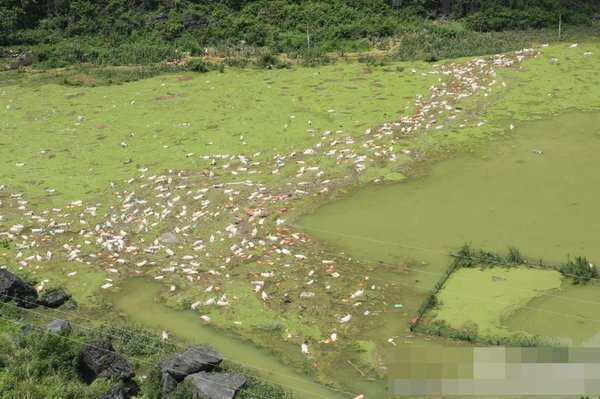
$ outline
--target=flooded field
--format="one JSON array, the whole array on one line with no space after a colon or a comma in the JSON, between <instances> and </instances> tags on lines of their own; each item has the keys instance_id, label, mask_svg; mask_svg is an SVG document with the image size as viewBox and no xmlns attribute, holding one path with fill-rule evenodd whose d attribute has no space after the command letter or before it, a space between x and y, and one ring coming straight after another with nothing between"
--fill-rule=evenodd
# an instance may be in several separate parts
<instances>
[{"instance_id":1,"label":"flooded field","mask_svg":"<svg viewBox=\"0 0 600 399\"><path fill-rule=\"evenodd\" d=\"M597 282L583 287L573 286L568 282L564 282L562 289L544 295L533 300L524 307L511 314L503 323L512 330L519 330L547 337L559 342L564 345L575 346L588 346L598 347L600 343L600 319L598 315L598 307L600 303L600 287Z\"/></svg>"},{"instance_id":2,"label":"flooded field","mask_svg":"<svg viewBox=\"0 0 600 399\"><path fill-rule=\"evenodd\" d=\"M210 342L231 359L270 371L261 375L315 397L332 393L325 386L372 399L386 396L386 350L401 345L441 345L441 341L411 334L408 322L450 261L449 254L465 242L501 253L513 245L534 263L556 264L578 254L600 262L598 214L600 123L599 113L571 112L549 117L572 106L591 111L600 109L600 99L588 87L597 77L596 63L584 51L600 52L597 43L574 48L560 45L477 59L439 63L398 63L372 68L359 63L341 63L324 67L265 71L229 69L222 73L165 75L116 87L76 87L27 81L4 86L0 92L0 130L8 139L0 145L4 168L0 183L0 232L4 240L0 258L8 268L70 291L80 304L80 314L98 306L106 292L130 322L168 331L186 341ZM524 306L492 319L511 331L546 331L553 318L533 317L530 308L561 309L561 313L576 311L553 296L562 290L586 303L582 316L592 319L595 293L593 285L578 291L565 281L554 284L543 295L518 297ZM587 320L575 337L567 328L555 330L558 338L584 344L595 340L594 324ZM547 79L558 71L566 77L558 81Z\"/></svg>"},{"instance_id":3,"label":"flooded field","mask_svg":"<svg viewBox=\"0 0 600 399\"><path fill-rule=\"evenodd\" d=\"M120 291L111 295L111 300L119 311L127 315L127 322L132 323L138 323L157 330L167 330L190 344L207 344L213 346L229 360L245 365L251 370L257 372L260 377L287 387L299 397L304 399L317 398L343 398L348 396L343 393L331 390L290 368L270 355L267 350L258 348L249 342L242 342L226 334L217 331L206 325L193 310L183 311L177 311L155 300L161 288L162 284L141 279L131 279L122 285Z\"/></svg>"},{"instance_id":4,"label":"flooded field","mask_svg":"<svg viewBox=\"0 0 600 399\"><path fill-rule=\"evenodd\" d=\"M403 282L417 288L429 288L449 262L448 254L464 243L503 253L510 246L516 246L530 261L553 265L566 261L568 256L585 256L592 262L600 260L600 249L596 244L600 234L599 220L600 212L595 200L600 194L600 175L596 172L600 167L600 113L571 112L541 121L522 123L507 136L487 143L469 153L458 155L452 159L427 166L427 176L412 178L403 183L366 187L322 208L316 213L301 219L299 223L315 236L330 243L333 251L341 251L369 262L403 263L412 258L415 265ZM573 334L570 342L578 344L589 342L600 329L600 323L590 319L600 291L597 287L573 288L565 281L559 295L537 298L513 317L504 316L511 330L524 330L536 334L563 337ZM571 320L562 313L581 316L580 320ZM572 331L573 323L582 324L584 328ZM557 310L553 313L536 311L537 307L547 310ZM575 297L575 302L563 297ZM559 322L560 315L567 318ZM478 293L485 300L484 292Z\"/></svg>"},{"instance_id":5,"label":"flooded field","mask_svg":"<svg viewBox=\"0 0 600 399\"><path fill-rule=\"evenodd\" d=\"M600 228L596 222L600 212L594 199L600 194L600 175L596 172L600 166L600 114L570 113L555 118L521 125L509 136L487 143L478 150L432 165L426 177L410 179L399 184L369 186L321 208L318 212L301 219L299 223L317 237L327 240L340 250L375 261L393 262L409 257L431 263L434 268L448 264L446 255L464 243L502 252L509 246L516 246L527 256L553 263L564 261L568 255L585 255L591 260L600 259L600 247L594 244L600 235Z\"/></svg>"}]
</instances>

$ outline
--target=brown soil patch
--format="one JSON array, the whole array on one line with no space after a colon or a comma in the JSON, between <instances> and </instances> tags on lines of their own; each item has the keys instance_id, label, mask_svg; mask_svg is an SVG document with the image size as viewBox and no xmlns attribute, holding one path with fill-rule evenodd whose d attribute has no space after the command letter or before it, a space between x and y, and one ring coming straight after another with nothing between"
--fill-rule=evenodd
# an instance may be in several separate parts
<instances>
[{"instance_id":1,"label":"brown soil patch","mask_svg":"<svg viewBox=\"0 0 600 399\"><path fill-rule=\"evenodd\" d=\"M187 81L195 79L191 76L179 76L176 78L180 81Z\"/></svg>"}]
</instances>

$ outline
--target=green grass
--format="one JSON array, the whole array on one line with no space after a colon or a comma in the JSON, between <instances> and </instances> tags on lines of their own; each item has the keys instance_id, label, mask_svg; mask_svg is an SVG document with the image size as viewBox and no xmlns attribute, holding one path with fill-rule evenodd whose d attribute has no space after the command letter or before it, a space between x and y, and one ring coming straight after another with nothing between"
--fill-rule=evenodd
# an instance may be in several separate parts
<instances>
[{"instance_id":1,"label":"green grass","mask_svg":"<svg viewBox=\"0 0 600 399\"><path fill-rule=\"evenodd\" d=\"M435 316L433 320L443 321L452 327L457 328L472 325L476 325L479 336L506 336L509 332L503 324L502 320L534 298L552 290L560 288L562 278L559 272L530 269L521 267L509 269L502 268L472 269L459 269L450 277L438 295L438 306L434 312ZM493 281L493 276L503 279L499 281Z\"/></svg>"}]
</instances>

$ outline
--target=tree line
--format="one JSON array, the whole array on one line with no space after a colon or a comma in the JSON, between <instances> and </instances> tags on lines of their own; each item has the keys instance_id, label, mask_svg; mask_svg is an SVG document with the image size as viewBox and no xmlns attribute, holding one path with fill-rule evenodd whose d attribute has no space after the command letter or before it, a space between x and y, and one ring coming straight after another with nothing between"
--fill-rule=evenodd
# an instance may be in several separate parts
<instances>
[{"instance_id":1,"label":"tree line","mask_svg":"<svg viewBox=\"0 0 600 399\"><path fill-rule=\"evenodd\" d=\"M95 49L99 51L131 45L156 51L156 47L168 46L201 55L206 47L266 47L275 52L307 51L309 37L312 51L359 51L368 49L372 43L409 32L418 32L432 27L448 25L454 30L493 31L557 27L559 17L565 25L592 25L600 12L600 0L307 0L99 0L92 2L85 0L3 0L0 4L0 46L6 49L35 48L42 58L56 58L58 53L68 52L72 57L64 62L100 58L102 54L89 54ZM165 51L158 51L154 58L164 56Z\"/></svg>"}]
</instances>

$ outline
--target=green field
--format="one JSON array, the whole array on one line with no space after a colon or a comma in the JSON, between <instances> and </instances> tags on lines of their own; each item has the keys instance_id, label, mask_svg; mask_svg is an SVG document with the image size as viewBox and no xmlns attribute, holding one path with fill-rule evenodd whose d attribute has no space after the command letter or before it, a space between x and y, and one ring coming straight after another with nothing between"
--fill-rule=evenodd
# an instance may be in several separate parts
<instances>
[{"instance_id":1,"label":"green field","mask_svg":"<svg viewBox=\"0 0 600 399\"><path fill-rule=\"evenodd\" d=\"M433 321L442 321L455 328L466 326L475 327L481 336L498 336L511 334L502 321L509 318L511 314L528 303L533 299L546 293L560 288L562 277L559 272L524 268L518 268L506 269L497 267L483 269L459 269L452 275L438 295L438 303Z\"/></svg>"}]
</instances>

